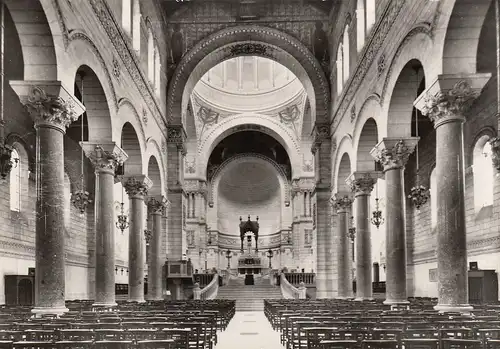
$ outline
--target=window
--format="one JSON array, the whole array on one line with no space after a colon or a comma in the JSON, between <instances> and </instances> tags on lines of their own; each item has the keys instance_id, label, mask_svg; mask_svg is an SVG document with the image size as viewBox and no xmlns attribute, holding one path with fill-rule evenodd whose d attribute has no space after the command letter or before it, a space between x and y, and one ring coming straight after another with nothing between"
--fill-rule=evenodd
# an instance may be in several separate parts
<instances>
[{"instance_id":1,"label":"window","mask_svg":"<svg viewBox=\"0 0 500 349\"><path fill-rule=\"evenodd\" d=\"M357 49L359 52L363 48L365 40L365 13L364 0L358 0L357 3L356 17L357 27Z\"/></svg>"},{"instance_id":2,"label":"window","mask_svg":"<svg viewBox=\"0 0 500 349\"><path fill-rule=\"evenodd\" d=\"M155 60L154 71L155 76L154 83L154 89L158 97L160 94L160 81L161 67L161 63L159 51L158 46L155 45L155 51L154 62Z\"/></svg>"},{"instance_id":3,"label":"window","mask_svg":"<svg viewBox=\"0 0 500 349\"><path fill-rule=\"evenodd\" d=\"M153 34L151 29L148 29L148 78L151 83L154 83L155 75L155 47Z\"/></svg>"},{"instance_id":4,"label":"window","mask_svg":"<svg viewBox=\"0 0 500 349\"><path fill-rule=\"evenodd\" d=\"M133 0L132 15L132 41L134 50L138 52L140 52L140 48L141 26L141 16L139 0Z\"/></svg>"},{"instance_id":5,"label":"window","mask_svg":"<svg viewBox=\"0 0 500 349\"><path fill-rule=\"evenodd\" d=\"M484 207L493 205L494 172L491 155L492 155L491 147L488 136L483 136L475 144L473 155L473 175L474 201L475 211L478 212Z\"/></svg>"},{"instance_id":6,"label":"window","mask_svg":"<svg viewBox=\"0 0 500 349\"><path fill-rule=\"evenodd\" d=\"M375 23L376 19L376 11L375 0L366 0L366 32L368 33L372 28Z\"/></svg>"},{"instance_id":7,"label":"window","mask_svg":"<svg viewBox=\"0 0 500 349\"><path fill-rule=\"evenodd\" d=\"M122 0L122 26L126 34L130 36L132 35L132 0Z\"/></svg>"},{"instance_id":8,"label":"window","mask_svg":"<svg viewBox=\"0 0 500 349\"><path fill-rule=\"evenodd\" d=\"M339 96L343 88L343 53L342 44L339 44L339 45L337 53L337 62L336 60L337 68L337 93Z\"/></svg>"},{"instance_id":9,"label":"window","mask_svg":"<svg viewBox=\"0 0 500 349\"><path fill-rule=\"evenodd\" d=\"M350 74L350 56L349 35L349 26L348 24L345 28L343 36L343 53L344 57L343 58L343 80L344 84L348 79Z\"/></svg>"},{"instance_id":10,"label":"window","mask_svg":"<svg viewBox=\"0 0 500 349\"><path fill-rule=\"evenodd\" d=\"M21 167L20 158L18 153L16 149L13 149L11 153L11 161L13 165L9 175L10 177L10 207L11 211L20 212L21 208Z\"/></svg>"},{"instance_id":11,"label":"window","mask_svg":"<svg viewBox=\"0 0 500 349\"><path fill-rule=\"evenodd\" d=\"M431 221L431 229L435 228L437 224L437 213L438 215L437 209L438 211L437 202L437 182L436 169L434 168L431 173L430 178L430 199Z\"/></svg>"}]
</instances>

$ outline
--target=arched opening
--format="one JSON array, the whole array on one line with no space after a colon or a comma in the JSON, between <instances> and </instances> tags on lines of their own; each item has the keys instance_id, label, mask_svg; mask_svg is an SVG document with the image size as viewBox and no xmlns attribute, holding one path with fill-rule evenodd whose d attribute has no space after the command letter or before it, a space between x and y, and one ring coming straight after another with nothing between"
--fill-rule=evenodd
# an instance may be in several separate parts
<instances>
[{"instance_id":1,"label":"arched opening","mask_svg":"<svg viewBox=\"0 0 500 349\"><path fill-rule=\"evenodd\" d=\"M10 210L16 212L21 212L21 186L22 182L21 171L21 164L19 163L21 159L17 150L14 148L11 153L11 164L14 164L9 174L9 179L10 201Z\"/></svg>"},{"instance_id":2,"label":"arched opening","mask_svg":"<svg viewBox=\"0 0 500 349\"><path fill-rule=\"evenodd\" d=\"M357 30L357 47L358 53L363 48L365 41L366 32L365 27L366 29L365 17L366 19L365 12L365 7L364 0L357 0L356 18Z\"/></svg>"},{"instance_id":3,"label":"arched opening","mask_svg":"<svg viewBox=\"0 0 500 349\"><path fill-rule=\"evenodd\" d=\"M338 170L337 181L336 180L337 186L337 192L342 193L350 193L350 190L351 191L346 182L346 180L350 175L352 173L351 166L351 161L349 156L346 152L342 156L339 166Z\"/></svg>"},{"instance_id":4,"label":"arched opening","mask_svg":"<svg viewBox=\"0 0 500 349\"><path fill-rule=\"evenodd\" d=\"M480 214L482 210L492 206L494 197L494 176L495 172L493 167L491 143L489 141L490 137L488 135L484 135L475 142L473 153L473 184L474 206L476 214Z\"/></svg>"},{"instance_id":5,"label":"arched opening","mask_svg":"<svg viewBox=\"0 0 500 349\"><path fill-rule=\"evenodd\" d=\"M357 149L357 171L373 171L380 168L376 167L376 162L373 158L370 153L373 148L378 142L378 130L376 122L373 118L369 118L363 126L360 136Z\"/></svg>"}]
</instances>

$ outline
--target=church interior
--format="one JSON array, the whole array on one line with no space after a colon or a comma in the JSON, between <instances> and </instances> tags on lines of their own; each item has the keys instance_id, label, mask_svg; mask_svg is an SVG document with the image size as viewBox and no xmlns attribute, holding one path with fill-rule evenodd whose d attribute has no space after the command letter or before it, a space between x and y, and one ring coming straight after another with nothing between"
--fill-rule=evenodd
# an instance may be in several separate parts
<instances>
[{"instance_id":1,"label":"church interior","mask_svg":"<svg viewBox=\"0 0 500 349\"><path fill-rule=\"evenodd\" d=\"M227 349L236 345L243 349L354 349L500 349L500 79L500 0L0 0L0 348L140 348Z\"/></svg>"}]
</instances>

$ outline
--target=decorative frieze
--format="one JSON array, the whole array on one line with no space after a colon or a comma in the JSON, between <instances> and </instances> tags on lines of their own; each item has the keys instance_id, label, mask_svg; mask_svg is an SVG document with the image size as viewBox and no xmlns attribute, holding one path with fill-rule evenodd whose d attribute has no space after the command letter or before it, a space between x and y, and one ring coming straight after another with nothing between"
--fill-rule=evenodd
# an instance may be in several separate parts
<instances>
[{"instance_id":1,"label":"decorative frieze","mask_svg":"<svg viewBox=\"0 0 500 349\"><path fill-rule=\"evenodd\" d=\"M123 185L125 190L129 197L140 196L146 196L153 183L147 176L143 175L136 176L132 176L128 177L123 180Z\"/></svg>"},{"instance_id":2,"label":"decorative frieze","mask_svg":"<svg viewBox=\"0 0 500 349\"><path fill-rule=\"evenodd\" d=\"M104 171L108 170L114 174L116 168L124 163L128 158L126 152L113 142L107 143L79 142L85 154L89 159L97 171L104 170Z\"/></svg>"},{"instance_id":3,"label":"decorative frieze","mask_svg":"<svg viewBox=\"0 0 500 349\"><path fill-rule=\"evenodd\" d=\"M414 150L420 138L416 137L402 139L398 138L385 138L372 149L370 153L373 157L383 165L385 171L401 168L404 168L411 154Z\"/></svg>"}]
</instances>

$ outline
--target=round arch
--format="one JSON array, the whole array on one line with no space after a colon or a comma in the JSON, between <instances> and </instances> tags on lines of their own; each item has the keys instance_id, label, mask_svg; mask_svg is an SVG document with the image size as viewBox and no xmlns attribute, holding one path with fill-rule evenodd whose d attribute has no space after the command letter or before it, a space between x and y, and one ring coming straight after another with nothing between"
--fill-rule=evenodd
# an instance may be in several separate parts
<instances>
[{"instance_id":1,"label":"round arch","mask_svg":"<svg viewBox=\"0 0 500 349\"><path fill-rule=\"evenodd\" d=\"M155 155L150 155L147 164L148 168L147 169L147 175L152 182L152 187L148 191L148 195L155 196L163 194L163 187L162 172L160 168L159 163Z\"/></svg>"},{"instance_id":2,"label":"round arch","mask_svg":"<svg viewBox=\"0 0 500 349\"><path fill-rule=\"evenodd\" d=\"M160 191L157 195L166 195L165 190L165 186L166 180L165 176L166 170L164 160L162 156L161 148L155 139L149 138L147 142L147 147L146 151L145 158L148 159L148 165L152 157L154 158L158 166L160 183ZM149 165L148 167L148 174L149 172Z\"/></svg>"},{"instance_id":3,"label":"round arch","mask_svg":"<svg viewBox=\"0 0 500 349\"><path fill-rule=\"evenodd\" d=\"M294 136L291 129L288 129L268 116L256 114L247 114L245 115L236 115L230 118L225 119L210 130L200 143L198 148L199 164L198 170L201 175L206 178L206 171L210 155L217 144L222 140L231 134L238 132L249 130L259 131L267 134L276 139L284 148L289 156L292 169L292 178L300 177L300 173L296 173L301 169L300 145Z\"/></svg>"},{"instance_id":4,"label":"round arch","mask_svg":"<svg viewBox=\"0 0 500 349\"><path fill-rule=\"evenodd\" d=\"M333 192L331 193L336 193L344 189L343 186L345 182L345 178L340 178L340 168L344 155L347 155L349 160L349 166L351 173L354 171L355 159L353 148L353 138L349 135L345 135L341 140L337 149L336 154L334 159L332 175L333 176L332 185Z\"/></svg>"},{"instance_id":5,"label":"round arch","mask_svg":"<svg viewBox=\"0 0 500 349\"><path fill-rule=\"evenodd\" d=\"M251 25L253 26L239 26L222 29L199 42L188 52L184 56L175 71L169 88L167 116L176 124L185 123L186 111L191 93L198 80L210 69L222 61L242 55L255 55L272 59L288 68L302 83L311 102L311 109L314 121L328 122L329 95L330 97L328 82L320 64L311 52L298 40L278 30L261 26Z\"/></svg>"},{"instance_id":6,"label":"round arch","mask_svg":"<svg viewBox=\"0 0 500 349\"><path fill-rule=\"evenodd\" d=\"M122 136L122 130L125 124L128 123L132 125L136 133L142 154L146 153L145 152L146 146L146 138L144 129L139 115L137 111L131 101L126 98L121 98L118 104L119 108L115 117L116 120L113 124L112 140L113 139L119 144Z\"/></svg>"},{"instance_id":7,"label":"round arch","mask_svg":"<svg viewBox=\"0 0 500 349\"><path fill-rule=\"evenodd\" d=\"M139 175L145 173L144 169L143 154L144 154L143 147L141 147L136 130L132 124L128 122L125 122L122 128L121 135L121 148L125 151L128 156L128 158L124 165L125 171L125 176L134 175Z\"/></svg>"},{"instance_id":8,"label":"round arch","mask_svg":"<svg viewBox=\"0 0 500 349\"><path fill-rule=\"evenodd\" d=\"M368 120L373 119L377 125L377 138L381 139L386 135L382 133L383 127L382 126L386 122L386 118L382 117L382 109L380 103L380 99L378 95L372 94L366 99L361 107L357 118L354 127L352 138L353 149L357 149L363 129L365 125ZM357 159L357 155L355 155L353 159Z\"/></svg>"},{"instance_id":9,"label":"round arch","mask_svg":"<svg viewBox=\"0 0 500 349\"><path fill-rule=\"evenodd\" d=\"M371 171L375 170L375 160L370 153L374 146L378 143L379 139L378 130L378 126L374 118L368 118L361 129L361 132L355 146L356 152L356 171Z\"/></svg>"}]
</instances>

